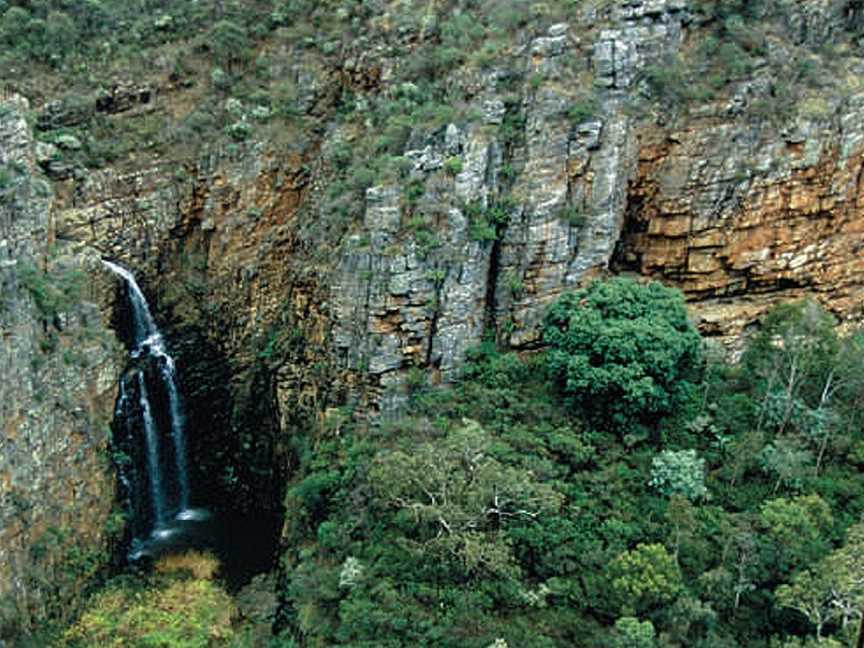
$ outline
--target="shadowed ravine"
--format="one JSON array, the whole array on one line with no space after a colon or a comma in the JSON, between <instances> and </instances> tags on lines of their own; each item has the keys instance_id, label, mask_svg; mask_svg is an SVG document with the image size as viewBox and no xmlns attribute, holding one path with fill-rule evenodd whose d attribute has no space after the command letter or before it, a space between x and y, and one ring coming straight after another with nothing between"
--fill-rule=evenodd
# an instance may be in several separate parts
<instances>
[{"instance_id":1,"label":"shadowed ravine","mask_svg":"<svg viewBox=\"0 0 864 648\"><path fill-rule=\"evenodd\" d=\"M223 561L226 575L230 581L241 581L245 576L267 568L268 552L257 552L255 539L272 536L268 523L249 519L239 520L228 514L217 515L207 508L205 494L196 495L190 486L184 406L174 359L169 353L142 291L131 272L112 262L104 261L105 266L122 279L131 317L129 364L121 379L115 417L123 438L119 440L121 490L130 514L131 538L127 558L132 563L151 560L161 555L190 548L215 550Z\"/></svg>"}]
</instances>

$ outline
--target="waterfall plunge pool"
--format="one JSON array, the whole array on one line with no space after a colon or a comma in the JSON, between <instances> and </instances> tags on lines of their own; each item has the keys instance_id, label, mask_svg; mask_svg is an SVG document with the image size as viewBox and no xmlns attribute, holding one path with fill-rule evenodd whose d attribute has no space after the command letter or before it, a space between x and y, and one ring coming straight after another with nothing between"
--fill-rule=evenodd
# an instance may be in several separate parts
<instances>
[{"instance_id":1,"label":"waterfall plunge pool","mask_svg":"<svg viewBox=\"0 0 864 648\"><path fill-rule=\"evenodd\" d=\"M255 575L272 569L282 516L259 513L244 514L207 508L208 492L196 492L190 473L187 451L186 409L174 359L156 323L144 294L131 271L105 259L103 264L122 280L128 316L124 332L129 352L129 363L122 377L115 412L116 441L121 454L128 458L119 468L120 495L130 516L128 564L144 569L161 557L190 550L211 551L220 560L222 577L230 588L241 586Z\"/></svg>"},{"instance_id":2,"label":"waterfall plunge pool","mask_svg":"<svg viewBox=\"0 0 864 648\"><path fill-rule=\"evenodd\" d=\"M204 508L193 508L182 511L172 520L153 530L145 539L134 538L128 554L129 563L136 567L147 568L160 557L195 550L212 552L220 560L220 575L230 589L236 589L247 583L255 575L273 569L274 541L282 522L274 516L248 515L233 513L223 513L215 514Z\"/></svg>"}]
</instances>

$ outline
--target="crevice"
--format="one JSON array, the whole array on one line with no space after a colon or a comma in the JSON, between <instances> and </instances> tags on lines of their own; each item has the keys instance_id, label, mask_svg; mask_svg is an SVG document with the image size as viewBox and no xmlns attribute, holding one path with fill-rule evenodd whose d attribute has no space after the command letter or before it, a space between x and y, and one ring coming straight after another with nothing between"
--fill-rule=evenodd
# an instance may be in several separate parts
<instances>
[{"instance_id":1,"label":"crevice","mask_svg":"<svg viewBox=\"0 0 864 648\"><path fill-rule=\"evenodd\" d=\"M642 256L635 250L634 239L640 235L645 234L648 230L649 219L644 217L643 211L644 199L641 195L634 195L630 193L628 197L621 229L609 261L609 268L613 273L630 272L641 272Z\"/></svg>"},{"instance_id":2,"label":"crevice","mask_svg":"<svg viewBox=\"0 0 864 648\"><path fill-rule=\"evenodd\" d=\"M486 285L486 291L484 299L484 330L489 331L494 331L497 338L497 319L496 315L497 301L496 295L500 272L501 254L501 240L504 228L502 227L498 229L498 233L492 244L490 254Z\"/></svg>"},{"instance_id":3,"label":"crevice","mask_svg":"<svg viewBox=\"0 0 864 648\"><path fill-rule=\"evenodd\" d=\"M438 325L441 314L442 289L445 278L435 282L435 300L434 307L430 324L425 357L425 366L432 366L432 359L434 343L438 330Z\"/></svg>"}]
</instances>

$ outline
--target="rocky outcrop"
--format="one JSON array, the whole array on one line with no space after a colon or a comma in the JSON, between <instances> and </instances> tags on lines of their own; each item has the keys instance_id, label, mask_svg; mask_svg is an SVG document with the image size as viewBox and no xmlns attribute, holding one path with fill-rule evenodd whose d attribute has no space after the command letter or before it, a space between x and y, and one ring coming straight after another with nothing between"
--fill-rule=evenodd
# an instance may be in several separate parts
<instances>
[{"instance_id":1,"label":"rocky outcrop","mask_svg":"<svg viewBox=\"0 0 864 648\"><path fill-rule=\"evenodd\" d=\"M638 172L629 189L630 211L614 266L673 284L685 292L705 333L732 338L774 304L808 296L817 298L842 321L855 324L861 321L862 273L864 266L860 253L864 240L864 187L860 186L864 168L863 95L858 94L837 108L828 120L800 120L786 130L766 128L743 119L697 121L668 134L643 133Z\"/></svg>"},{"instance_id":2,"label":"rocky outcrop","mask_svg":"<svg viewBox=\"0 0 864 648\"><path fill-rule=\"evenodd\" d=\"M482 118L423 138L404 155L415 162L410 182L420 183L424 189L421 197L408 202L396 186L378 186L367 191L363 229L348 240L332 283L335 325L333 342L346 367L368 373L379 384L383 411L398 411L408 399L409 371L424 368L431 383L454 378L468 349L487 331L515 348L536 345L545 308L563 291L608 266L627 206L627 183L636 172L636 134L633 119L624 112L625 96L645 65L675 56L688 15L680 2L632 3L614 13L613 28L601 30L595 43L583 42L569 24L557 23L516 50L512 59L478 76L460 80L473 92L472 107ZM507 104L500 90L501 80L513 75L532 80L518 103ZM568 112L573 104L584 99L586 73L592 81L599 88L592 115L579 115L575 120ZM455 177L448 179L440 160L459 160ZM582 56L593 63L588 69L572 65Z\"/></svg>"},{"instance_id":3,"label":"rocky outcrop","mask_svg":"<svg viewBox=\"0 0 864 648\"><path fill-rule=\"evenodd\" d=\"M682 288L704 333L733 341L773 303L814 295L847 324L860 323L864 96L857 81L864 64L847 51L845 88L810 88L793 111L784 105L769 59L803 59L861 20L860 11L840 1L782 2L754 55L727 79L715 99L690 106L662 105L650 80L692 54L713 24L685 0L629 0L586 5L538 28L522 28L483 62L446 70L438 92L459 107L434 127L412 122L398 156L398 170L349 184L331 153L340 148L374 151L367 141L378 136L370 107L378 99L405 101L421 90L400 76L401 54L432 40L442 20L431 13L418 25L395 29L386 14L370 18L366 31L352 43L324 43L320 49L282 42L269 51L271 69L290 68L300 87L291 106L308 120L288 147L255 140L210 145L184 159L140 157L121 167L88 172L65 163L57 148L75 148L74 138L53 136L34 151L17 102L3 112L0 271L3 283L3 363L18 380L0 386L7 461L1 466L0 563L20 574L39 560L25 552L49 528L64 529L67 506L83 507L94 520L103 520L110 481L96 455L105 444L92 423L106 413L116 371L107 352L76 338L99 315L84 305L60 309L42 302L28 264L55 277L95 252L134 268L172 348L190 411L190 448L208 489L250 506L279 507L293 434L311 426L339 428L340 405L352 405L355 415L392 416L410 407L411 390L456 379L468 349L488 334L515 349L535 349L545 309L559 294L599 274L627 272ZM201 94L179 99L148 85L119 84L95 97L49 103L38 112L39 129L82 124L96 112L115 115L171 109L170 102L198 101ZM16 576L8 600L29 615L42 594ZM36 477L39 468L61 459L67 475L62 492ZM61 362L67 348L85 352L85 370ZM61 256L50 259L38 242L59 241ZM248 126L240 99L220 97L239 117ZM39 179L34 162L54 178L53 191ZM26 503L48 488L38 506Z\"/></svg>"},{"instance_id":4,"label":"rocky outcrop","mask_svg":"<svg viewBox=\"0 0 864 648\"><path fill-rule=\"evenodd\" d=\"M237 376L263 365L285 427L300 402L316 413L346 400L372 412L395 413L405 407L412 388L453 379L468 349L486 333L515 348L536 347L545 307L563 291L606 271L633 272L679 286L687 295L704 332L732 339L774 302L814 294L846 321L857 319L858 181L862 138L859 97L808 95L797 119L783 121L753 109L773 83L763 60L752 77L734 83L728 96L691 112L635 114L638 109L654 110L645 76L660 67L671 66L705 27L685 0L637 0L587 8L572 19L524 36L486 67L454 70L448 79L467 101L459 119L437 130L414 127L404 148L405 173L357 195L359 221L345 223L323 198L334 176L326 151L358 141L357 127L337 122L298 141L291 152L277 155L261 143L213 147L195 159L154 162L129 173L110 169L59 184L55 232L59 239L82 242L130 265L152 286L170 328L198 331ZM386 34L374 32L377 44L360 55L344 57L336 75L312 55L282 52L306 77L338 79L359 96L411 94L397 82L399 61L391 56ZM807 4L778 18L773 46L777 51L820 42L853 17L830 3ZM306 109L325 120L334 98L319 84ZM239 435L243 417L234 406L208 427ZM322 369L313 377L302 368L310 363ZM231 387L235 393L248 392L249 382Z\"/></svg>"},{"instance_id":5,"label":"rocky outcrop","mask_svg":"<svg viewBox=\"0 0 864 648\"><path fill-rule=\"evenodd\" d=\"M93 260L66 253L61 245L49 249L52 188L37 172L30 130L24 116L29 107L23 99L15 97L0 104L0 377L0 574L0 640L27 631L37 620L69 613L69 602L80 596L86 583L109 559L107 523L114 502L114 479L108 450L110 422L118 372L113 337L104 330L101 311L91 302L96 296L83 274Z\"/></svg>"}]
</instances>

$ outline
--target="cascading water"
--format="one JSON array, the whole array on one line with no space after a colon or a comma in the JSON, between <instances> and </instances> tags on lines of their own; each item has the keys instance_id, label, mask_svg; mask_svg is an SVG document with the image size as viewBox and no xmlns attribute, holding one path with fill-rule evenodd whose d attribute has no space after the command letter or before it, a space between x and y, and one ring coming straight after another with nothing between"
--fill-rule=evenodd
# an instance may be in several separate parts
<instances>
[{"instance_id":1,"label":"cascading water","mask_svg":"<svg viewBox=\"0 0 864 648\"><path fill-rule=\"evenodd\" d=\"M127 435L134 438L136 429L143 433L143 447L133 439L129 443L130 464L136 464L135 458L140 456L146 468L122 479L131 502L133 539L131 557L140 554L149 539L163 539L178 532L177 520L200 520L207 513L190 507L190 492L182 400L178 385L174 360L167 351L163 337L157 327L146 300L132 273L115 263L103 261L104 265L124 280L132 316L130 366L122 379L115 416L123 419ZM163 408L154 407L154 400L163 395ZM163 442L165 436L171 436L169 445Z\"/></svg>"},{"instance_id":2,"label":"cascading water","mask_svg":"<svg viewBox=\"0 0 864 648\"><path fill-rule=\"evenodd\" d=\"M146 441L148 462L147 460L150 492L155 525L158 530L165 522L165 496L159 458L159 444L157 428L150 408L149 399L143 375L140 371L137 375L139 391L139 400L141 408Z\"/></svg>"},{"instance_id":3,"label":"cascading water","mask_svg":"<svg viewBox=\"0 0 864 648\"><path fill-rule=\"evenodd\" d=\"M131 272L109 260L103 264L122 280L127 307L118 311L121 332L130 350L128 366L121 379L112 427L120 498L129 515L131 543L128 555L129 562L149 561L167 553L184 551L190 548L212 550L220 557L225 578L236 585L246 582L253 574L271 569L282 524L281 514L249 514L235 511L216 500L195 502L196 489L191 489L187 461L185 408L178 381L175 363L157 326L145 297ZM212 497L212 486L199 474L199 495ZM215 514L199 506L214 506Z\"/></svg>"}]
</instances>

